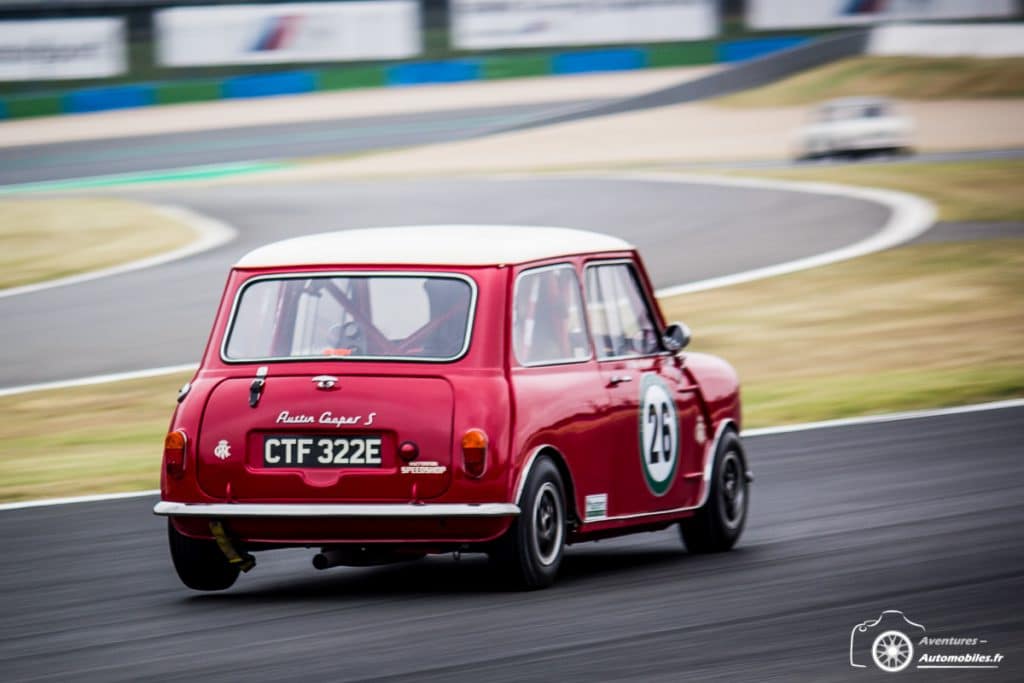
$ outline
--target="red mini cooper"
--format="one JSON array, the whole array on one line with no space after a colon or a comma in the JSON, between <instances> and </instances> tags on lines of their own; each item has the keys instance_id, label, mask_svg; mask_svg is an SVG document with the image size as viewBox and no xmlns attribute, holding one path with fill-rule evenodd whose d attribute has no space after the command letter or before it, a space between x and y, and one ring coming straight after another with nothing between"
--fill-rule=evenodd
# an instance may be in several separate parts
<instances>
[{"instance_id":1,"label":"red mini cooper","mask_svg":"<svg viewBox=\"0 0 1024 683\"><path fill-rule=\"evenodd\" d=\"M262 247L241 258L232 271L196 378L182 388L165 443L158 515L167 516L171 557L182 583L195 590L225 590L254 565L253 552L280 547L316 547L315 567L380 564L447 552L483 552L517 585L534 589L554 582L567 544L677 525L690 552L718 552L734 546L746 522L750 478L740 438L738 379L730 365L712 356L682 352L690 337L682 324L665 325L637 250L618 238L577 230L532 227L438 226L357 230L297 238Z\"/></svg>"}]
</instances>

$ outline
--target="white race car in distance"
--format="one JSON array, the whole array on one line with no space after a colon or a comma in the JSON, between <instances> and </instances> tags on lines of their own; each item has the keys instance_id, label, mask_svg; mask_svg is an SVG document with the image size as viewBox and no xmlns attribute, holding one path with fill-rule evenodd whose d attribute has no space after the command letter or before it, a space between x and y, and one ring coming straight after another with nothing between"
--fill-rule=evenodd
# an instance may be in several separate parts
<instances>
[{"instance_id":1,"label":"white race car in distance","mask_svg":"<svg viewBox=\"0 0 1024 683\"><path fill-rule=\"evenodd\" d=\"M811 122L799 130L797 138L798 157L805 159L837 157L854 157L877 153L909 153L911 149L911 138L913 125L910 119L896 112L891 102L885 99L876 97L853 97L832 100L822 104L814 111Z\"/></svg>"}]
</instances>

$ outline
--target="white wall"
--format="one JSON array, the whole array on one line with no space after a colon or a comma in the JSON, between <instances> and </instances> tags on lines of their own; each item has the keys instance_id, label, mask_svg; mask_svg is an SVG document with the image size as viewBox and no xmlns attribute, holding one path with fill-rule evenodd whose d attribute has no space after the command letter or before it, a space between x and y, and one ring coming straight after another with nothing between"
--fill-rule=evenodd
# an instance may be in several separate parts
<instances>
[{"instance_id":1,"label":"white wall","mask_svg":"<svg viewBox=\"0 0 1024 683\"><path fill-rule=\"evenodd\" d=\"M112 77L125 71L125 22L118 18L77 19L12 20L0 22L0 81L19 80L35 81L40 80Z\"/></svg>"},{"instance_id":2,"label":"white wall","mask_svg":"<svg viewBox=\"0 0 1024 683\"><path fill-rule=\"evenodd\" d=\"M159 63L166 66L186 66L232 64L313 62L375 59L394 59L415 56L421 52L419 3L415 0L370 0L363 2L324 2L167 8L156 12L155 23Z\"/></svg>"},{"instance_id":3,"label":"white wall","mask_svg":"<svg viewBox=\"0 0 1024 683\"><path fill-rule=\"evenodd\" d=\"M873 29L867 53L882 56L947 56L996 57L1024 56L1024 24L939 24L935 25L895 25L879 27Z\"/></svg>"}]
</instances>

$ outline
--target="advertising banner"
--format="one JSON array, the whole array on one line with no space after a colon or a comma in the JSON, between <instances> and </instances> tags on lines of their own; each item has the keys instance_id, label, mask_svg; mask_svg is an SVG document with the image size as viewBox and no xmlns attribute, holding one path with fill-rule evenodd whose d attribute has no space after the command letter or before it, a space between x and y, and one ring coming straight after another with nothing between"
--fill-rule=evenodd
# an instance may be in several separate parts
<instances>
[{"instance_id":1,"label":"advertising banner","mask_svg":"<svg viewBox=\"0 0 1024 683\"><path fill-rule=\"evenodd\" d=\"M404 58L418 55L421 50L419 3L415 0L375 0L366 2L245 5L172 8L158 11L155 16L158 60L163 65L172 67L267 63L321 62Z\"/></svg>"},{"instance_id":2,"label":"advertising banner","mask_svg":"<svg viewBox=\"0 0 1024 683\"><path fill-rule=\"evenodd\" d=\"M816 0L812 2L796 2L792 0L747 0L747 23L750 28L764 30L870 24L892 21L921 20L937 20L1006 17L1014 16L1016 11L1015 0Z\"/></svg>"},{"instance_id":3,"label":"advertising banner","mask_svg":"<svg viewBox=\"0 0 1024 683\"><path fill-rule=\"evenodd\" d=\"M79 79L112 77L123 73L126 67L124 22L117 18L91 18L83 19L29 20L0 21L0 81Z\"/></svg>"},{"instance_id":4,"label":"advertising banner","mask_svg":"<svg viewBox=\"0 0 1024 683\"><path fill-rule=\"evenodd\" d=\"M705 39L716 35L718 31L717 0L450 0L452 45L459 50L593 44L655 42Z\"/></svg>"}]
</instances>

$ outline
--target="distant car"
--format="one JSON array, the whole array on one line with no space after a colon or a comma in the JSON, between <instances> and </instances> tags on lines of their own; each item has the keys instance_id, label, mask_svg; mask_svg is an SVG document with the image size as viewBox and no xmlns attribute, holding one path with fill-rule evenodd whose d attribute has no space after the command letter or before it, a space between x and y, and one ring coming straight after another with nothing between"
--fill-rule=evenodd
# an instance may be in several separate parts
<instances>
[{"instance_id":1,"label":"distant car","mask_svg":"<svg viewBox=\"0 0 1024 683\"><path fill-rule=\"evenodd\" d=\"M836 99L822 104L815 110L811 122L798 132L798 157L811 159L844 156L851 157L879 153L910 153L913 124L909 118L898 114L890 101L881 98L860 97Z\"/></svg>"},{"instance_id":2,"label":"distant car","mask_svg":"<svg viewBox=\"0 0 1024 683\"><path fill-rule=\"evenodd\" d=\"M251 552L290 546L320 548L315 567L380 564L447 552L483 552L517 584L532 589L553 583L567 544L677 525L690 552L724 551L735 545L746 523L750 478L741 437L738 377L726 362L705 354L682 353L690 334L682 324L666 325L636 249L620 239L585 231L536 227L439 226L356 230L297 238L257 249L242 258L231 271L206 352L194 379L182 389L164 446L159 515L167 516L171 559L183 584L197 590L224 590L255 563Z\"/></svg>"}]
</instances>

